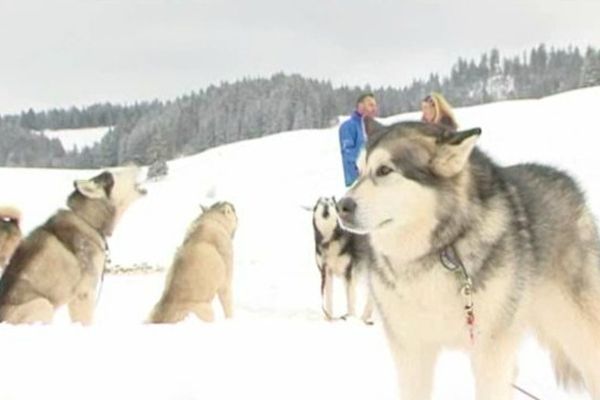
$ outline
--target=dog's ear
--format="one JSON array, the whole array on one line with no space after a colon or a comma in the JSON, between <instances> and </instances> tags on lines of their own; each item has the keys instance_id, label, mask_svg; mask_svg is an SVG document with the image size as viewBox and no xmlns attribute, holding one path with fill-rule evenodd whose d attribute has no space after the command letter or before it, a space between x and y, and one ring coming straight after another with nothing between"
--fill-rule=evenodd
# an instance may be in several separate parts
<instances>
[{"instance_id":1,"label":"dog's ear","mask_svg":"<svg viewBox=\"0 0 600 400\"><path fill-rule=\"evenodd\" d=\"M372 137L373 135L382 130L386 128L386 126L381 124L378 122L373 118L369 117L365 117L364 120L365 132L368 138Z\"/></svg>"},{"instance_id":2,"label":"dog's ear","mask_svg":"<svg viewBox=\"0 0 600 400\"><path fill-rule=\"evenodd\" d=\"M208 207L207 207L202 204L200 204L200 207L202 211L202 213L204 213L210 208Z\"/></svg>"},{"instance_id":3,"label":"dog's ear","mask_svg":"<svg viewBox=\"0 0 600 400\"><path fill-rule=\"evenodd\" d=\"M95 182L94 180L74 180L74 186L77 191L84 196L91 199L97 199L104 198L106 193L103 187Z\"/></svg>"},{"instance_id":4,"label":"dog's ear","mask_svg":"<svg viewBox=\"0 0 600 400\"><path fill-rule=\"evenodd\" d=\"M436 140L436 151L431 162L431 166L434 173L443 177L451 177L461 172L473 150L481 132L480 127L467 130L455 132L446 131Z\"/></svg>"},{"instance_id":5,"label":"dog's ear","mask_svg":"<svg viewBox=\"0 0 600 400\"><path fill-rule=\"evenodd\" d=\"M336 196L332 196L331 198L334 205L337 205L337 201L335 197Z\"/></svg>"}]
</instances>

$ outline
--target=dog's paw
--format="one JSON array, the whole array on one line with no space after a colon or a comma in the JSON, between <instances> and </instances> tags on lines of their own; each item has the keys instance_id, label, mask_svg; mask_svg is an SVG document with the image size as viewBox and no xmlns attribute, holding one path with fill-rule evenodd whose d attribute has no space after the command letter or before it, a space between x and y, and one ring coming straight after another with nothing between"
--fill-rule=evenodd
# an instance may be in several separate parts
<instances>
[{"instance_id":1,"label":"dog's paw","mask_svg":"<svg viewBox=\"0 0 600 400\"><path fill-rule=\"evenodd\" d=\"M357 316L353 314L346 314L339 317L340 320L347 321L357 321L359 320Z\"/></svg>"}]
</instances>

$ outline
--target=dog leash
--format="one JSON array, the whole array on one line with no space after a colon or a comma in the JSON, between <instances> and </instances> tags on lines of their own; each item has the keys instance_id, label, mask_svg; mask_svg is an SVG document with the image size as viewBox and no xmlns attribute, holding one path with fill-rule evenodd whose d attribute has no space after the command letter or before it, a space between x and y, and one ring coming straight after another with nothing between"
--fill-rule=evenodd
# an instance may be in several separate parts
<instances>
[{"instance_id":1,"label":"dog leash","mask_svg":"<svg viewBox=\"0 0 600 400\"><path fill-rule=\"evenodd\" d=\"M440 261L444 268L450 271L458 274L462 284L461 293L465 299L465 307L464 305L466 323L468 328L471 345L474 345L475 341L475 320L473 296L473 287L472 280L453 244L443 249L439 255ZM535 396L526 390L513 383L511 383L513 388L526 396L534 400L541 400L540 398Z\"/></svg>"},{"instance_id":2,"label":"dog leash","mask_svg":"<svg viewBox=\"0 0 600 400\"><path fill-rule=\"evenodd\" d=\"M440 252L440 260L443 266L448 270L457 273L462 284L462 286L460 291L465 300L465 304L464 308L465 314L465 321L468 328L469 336L472 345L475 345L475 318L473 296L473 287L472 280L453 245L449 245Z\"/></svg>"},{"instance_id":3,"label":"dog leash","mask_svg":"<svg viewBox=\"0 0 600 400\"><path fill-rule=\"evenodd\" d=\"M534 400L541 400L540 398L535 396L529 392L520 387L515 384L512 384L512 387L516 390L528 397Z\"/></svg>"},{"instance_id":4,"label":"dog leash","mask_svg":"<svg viewBox=\"0 0 600 400\"><path fill-rule=\"evenodd\" d=\"M105 237L102 234L102 238L104 243L104 248L105 258L100 278L100 282L97 289L96 298L96 305L98 304L102 290L106 271L108 266L111 264L110 251L108 244Z\"/></svg>"}]
</instances>

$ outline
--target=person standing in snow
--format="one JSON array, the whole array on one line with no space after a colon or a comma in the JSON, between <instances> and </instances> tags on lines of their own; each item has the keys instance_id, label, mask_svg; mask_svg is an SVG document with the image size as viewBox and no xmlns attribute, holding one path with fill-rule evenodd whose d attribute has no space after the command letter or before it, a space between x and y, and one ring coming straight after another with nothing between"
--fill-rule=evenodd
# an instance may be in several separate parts
<instances>
[{"instance_id":1,"label":"person standing in snow","mask_svg":"<svg viewBox=\"0 0 600 400\"><path fill-rule=\"evenodd\" d=\"M422 119L423 122L439 124L445 126L453 131L456 131L458 127L451 106L441 94L436 92L432 92L421 101Z\"/></svg>"},{"instance_id":2,"label":"person standing in snow","mask_svg":"<svg viewBox=\"0 0 600 400\"><path fill-rule=\"evenodd\" d=\"M345 185L347 187L351 186L358 177L358 172L357 161L360 153L363 148L367 138L366 132L364 126L364 117L374 118L377 113L377 104L373 93L364 93L357 98L356 108L349 118L339 127L339 138L344 175Z\"/></svg>"}]
</instances>

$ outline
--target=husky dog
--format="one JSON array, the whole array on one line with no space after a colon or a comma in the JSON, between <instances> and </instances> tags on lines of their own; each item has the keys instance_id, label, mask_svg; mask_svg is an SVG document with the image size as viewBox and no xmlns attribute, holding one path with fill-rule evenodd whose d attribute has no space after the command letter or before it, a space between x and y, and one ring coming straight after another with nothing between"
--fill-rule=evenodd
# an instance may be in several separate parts
<instances>
[{"instance_id":1,"label":"husky dog","mask_svg":"<svg viewBox=\"0 0 600 400\"><path fill-rule=\"evenodd\" d=\"M237 216L233 205L227 202L217 202L207 209L203 208L203 212L189 227L182 245L177 251L171 268L167 276L164 291L161 298L152 311L148 323L175 323L184 319L191 312L204 321L211 322L215 319L211 304L215 296L218 295L226 318L231 318L233 314L232 281L233 269L233 244L232 240L237 226Z\"/></svg>"},{"instance_id":2,"label":"husky dog","mask_svg":"<svg viewBox=\"0 0 600 400\"><path fill-rule=\"evenodd\" d=\"M4 206L6 207L0 207L0 271L7 264L16 248L20 243L22 236L20 228L21 213L16 208Z\"/></svg>"},{"instance_id":3,"label":"husky dog","mask_svg":"<svg viewBox=\"0 0 600 400\"><path fill-rule=\"evenodd\" d=\"M449 133L441 126L416 122L406 122L384 127L368 119L367 130L376 133L369 142L360 178L337 205L343 226L351 231L367 235L377 260L369 267L369 282L375 305L379 310L396 364L402 400L421 400L430 398L436 356L445 347L461 347L469 350L475 378L477 399L512 399L511 384L516 375L516 355L525 329L531 329L551 352L558 382L568 385L585 385L593 399L600 400L600 246L597 228L580 189L569 175L546 166L527 163L501 168L475 147L480 129Z\"/></svg>"},{"instance_id":4,"label":"husky dog","mask_svg":"<svg viewBox=\"0 0 600 400\"><path fill-rule=\"evenodd\" d=\"M78 180L74 182L75 189L67 199L68 209L59 210L43 224L31 232L18 246L0 281L0 321L14 323L51 322L56 308L67 304L72 321L88 325L92 323L96 298L96 289L104 270L107 251L106 237L110 236L123 213L131 203L147 192L136 184L138 168L127 168L116 172L104 172L88 180Z\"/></svg>"},{"instance_id":5,"label":"husky dog","mask_svg":"<svg viewBox=\"0 0 600 400\"><path fill-rule=\"evenodd\" d=\"M321 274L321 293L325 301L324 312L327 319L332 319L333 307L333 276L343 277L346 287L347 313L343 318L355 315L355 303L356 273L361 261L369 262L368 246L363 237L342 230L338 222L338 216L334 198L320 197L313 209L313 225L315 240L315 253L317 266ZM371 324L372 303L368 296L362 318L365 323Z\"/></svg>"}]
</instances>

